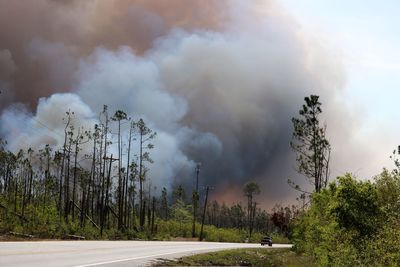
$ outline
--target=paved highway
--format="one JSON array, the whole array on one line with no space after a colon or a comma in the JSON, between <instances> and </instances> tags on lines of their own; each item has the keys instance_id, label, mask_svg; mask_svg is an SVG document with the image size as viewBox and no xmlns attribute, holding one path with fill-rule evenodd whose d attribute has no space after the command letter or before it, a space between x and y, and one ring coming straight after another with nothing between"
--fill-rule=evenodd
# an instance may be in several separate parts
<instances>
[{"instance_id":1,"label":"paved highway","mask_svg":"<svg viewBox=\"0 0 400 267\"><path fill-rule=\"evenodd\" d=\"M162 258L166 258L170 259L186 255L232 248L249 248L262 247L258 244L221 243L207 242L175 242L153 241L41 241L39 242L0 242L0 266L27 266L31 267L42 266L74 266L78 267L91 266L145 266L157 259ZM290 247L290 245L280 245L276 244L271 248L277 248ZM266 246L265 249L271 249Z\"/></svg>"}]
</instances>

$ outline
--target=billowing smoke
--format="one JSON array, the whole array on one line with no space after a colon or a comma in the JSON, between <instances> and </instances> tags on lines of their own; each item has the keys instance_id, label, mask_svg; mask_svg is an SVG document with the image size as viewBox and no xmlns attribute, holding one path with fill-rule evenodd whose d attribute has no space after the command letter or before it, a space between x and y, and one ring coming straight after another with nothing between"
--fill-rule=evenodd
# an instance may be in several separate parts
<instances>
[{"instance_id":1,"label":"billowing smoke","mask_svg":"<svg viewBox=\"0 0 400 267\"><path fill-rule=\"evenodd\" d=\"M102 1L92 0L82 1L72 0L68 1L60 0L14 1L0 0L0 78L4 100L0 102L2 108L14 100L29 105L33 110L39 97L45 97L55 92L70 91L74 74L77 69L79 59L92 53L96 47L101 46L112 50L126 44L138 53L143 53L150 48L156 39L167 34L171 28L177 27L187 29L217 29L221 27L227 14L227 0L209 0L205 6L202 1L192 0L185 1L175 0L124 0ZM12 78L12 84L3 85L4 80L9 81Z\"/></svg>"},{"instance_id":2,"label":"billowing smoke","mask_svg":"<svg viewBox=\"0 0 400 267\"><path fill-rule=\"evenodd\" d=\"M98 121L99 113L105 103L111 111L122 109L134 119L141 117L158 133L152 155L155 162L149 175L158 188L179 183L188 186L193 185L196 162L202 162L200 184L216 186L216 196L228 202L232 196L241 195L241 187L247 180L256 180L261 184L266 207L292 197L293 193L285 182L294 175L294 157L288 145L291 137L291 117L295 116L305 96L314 93L319 94L327 111L326 120L332 121L328 128L332 133L338 126L339 143L351 136L351 126L345 131L339 118L348 113L344 107L338 110L338 96L344 83L344 76L340 62L309 36L273 1L208 1L206 6L202 1L140 0L94 1L59 1L41 0L34 3L0 0L0 32L5 32L0 37L0 84L4 89L2 106L15 103L4 110L1 119L2 135L8 139L11 150L29 146L38 147L48 143L60 147L65 126L62 120L67 110L75 111L76 125L89 127ZM15 14L24 10L27 14L17 24ZM37 108L31 108L41 96ZM16 25L9 28L4 25Z\"/></svg>"}]
</instances>

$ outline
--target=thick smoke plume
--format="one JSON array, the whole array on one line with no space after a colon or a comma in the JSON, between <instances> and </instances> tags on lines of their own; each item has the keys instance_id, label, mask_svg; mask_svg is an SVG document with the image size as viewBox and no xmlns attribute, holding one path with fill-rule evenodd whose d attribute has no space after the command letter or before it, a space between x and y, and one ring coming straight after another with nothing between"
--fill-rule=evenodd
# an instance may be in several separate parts
<instances>
[{"instance_id":1,"label":"thick smoke plume","mask_svg":"<svg viewBox=\"0 0 400 267\"><path fill-rule=\"evenodd\" d=\"M221 27L226 16L227 4L225 0L209 0L205 6L202 1L192 0L185 1L175 0L124 0L102 1L93 0L81 1L73 0L69 1L59 0L14 1L0 0L0 80L13 83L3 87L3 100L6 94L7 99L0 102L3 107L12 101L17 101L29 105L33 110L39 97L47 96L55 92L70 91L72 84L72 79L80 58L91 54L96 47L101 46L112 50L126 44L138 53L142 53L151 47L155 39L168 34L171 28L177 27L187 29L217 29Z\"/></svg>"},{"instance_id":2,"label":"thick smoke plume","mask_svg":"<svg viewBox=\"0 0 400 267\"><path fill-rule=\"evenodd\" d=\"M233 196L241 195L241 187L247 180L256 180L262 185L264 205L270 206L277 201L285 202L293 195L286 183L287 178L294 177L294 157L288 146L291 136L291 117L295 116L305 96L314 93L319 94L327 111L328 133L343 128L343 123L339 118L347 112L345 108L337 110L338 96L345 81L341 65L315 40L302 31L301 27L273 1L231 1L211 0L206 2L193 0L183 1L174 0L60 1L40 0L33 2L0 0L0 84L3 88L1 104L5 107L1 119L2 134L9 142L9 147L14 150L27 146L40 147L47 143L57 146L61 146L64 126L62 119L68 109L74 111L77 119L76 125L90 127L98 121L98 115L105 103L111 111L122 109L133 118L143 117L158 134L152 154L155 162L149 175L156 187L177 183L193 186L195 162L202 162L200 184L216 186L216 197L229 202ZM339 143L351 136L351 129L337 132Z\"/></svg>"}]
</instances>

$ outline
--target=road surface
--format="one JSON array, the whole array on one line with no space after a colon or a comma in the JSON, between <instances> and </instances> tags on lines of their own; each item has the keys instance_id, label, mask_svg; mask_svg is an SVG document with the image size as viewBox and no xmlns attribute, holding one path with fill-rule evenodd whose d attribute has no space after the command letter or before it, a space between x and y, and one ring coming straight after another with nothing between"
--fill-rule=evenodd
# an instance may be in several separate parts
<instances>
[{"instance_id":1,"label":"road surface","mask_svg":"<svg viewBox=\"0 0 400 267\"><path fill-rule=\"evenodd\" d=\"M164 258L168 259L205 252L235 248L257 248L262 247L258 244L223 243L205 242L185 242L151 241L42 241L38 242L0 242L0 266L27 266L31 267L42 266L74 266L78 267L91 266L145 266L157 259ZM292 245L282 245L274 244L272 248L278 248L289 247ZM265 249L270 249L266 245Z\"/></svg>"}]
</instances>

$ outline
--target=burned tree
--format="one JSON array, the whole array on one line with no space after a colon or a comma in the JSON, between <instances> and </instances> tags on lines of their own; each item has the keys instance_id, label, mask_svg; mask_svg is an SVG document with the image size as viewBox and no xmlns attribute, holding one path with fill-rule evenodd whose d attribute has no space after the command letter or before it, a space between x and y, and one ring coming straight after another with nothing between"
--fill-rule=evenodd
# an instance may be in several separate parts
<instances>
[{"instance_id":1,"label":"burned tree","mask_svg":"<svg viewBox=\"0 0 400 267\"><path fill-rule=\"evenodd\" d=\"M121 125L121 121L127 119L127 115L124 111L118 110L117 110L112 118L113 121L117 121L118 123L118 158L121 160L118 160L118 229L122 229L123 219L123 195L124 191L123 189L122 172L122 168L121 166L122 156Z\"/></svg>"},{"instance_id":2,"label":"burned tree","mask_svg":"<svg viewBox=\"0 0 400 267\"><path fill-rule=\"evenodd\" d=\"M143 196L143 183L145 179L145 176L148 170L148 168L143 164L146 162L152 163L153 162L151 158L148 150L152 149L155 146L149 142L156 137L156 133L151 130L145 123L143 119L139 119L139 121L135 123L135 128L138 134L139 142L139 167L138 165L139 171L138 175L139 183L139 216L140 226L142 229L145 221L145 208Z\"/></svg>"}]
</instances>

